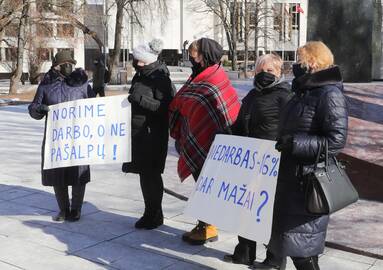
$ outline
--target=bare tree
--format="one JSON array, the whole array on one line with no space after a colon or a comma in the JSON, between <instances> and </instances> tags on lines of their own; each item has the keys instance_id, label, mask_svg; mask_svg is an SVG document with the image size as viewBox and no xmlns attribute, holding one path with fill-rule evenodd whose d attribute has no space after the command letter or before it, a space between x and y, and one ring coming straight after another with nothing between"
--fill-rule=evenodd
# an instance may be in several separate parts
<instances>
[{"instance_id":1,"label":"bare tree","mask_svg":"<svg viewBox=\"0 0 383 270\"><path fill-rule=\"evenodd\" d=\"M206 13L212 14L218 18L219 22L218 26L222 26L224 30L231 58L231 64L233 70L238 70L237 55L238 33L238 23L240 18L240 14L238 12L238 7L242 0L195 0L188 3L191 10L195 12Z\"/></svg>"},{"instance_id":2,"label":"bare tree","mask_svg":"<svg viewBox=\"0 0 383 270\"><path fill-rule=\"evenodd\" d=\"M161 25L165 19L166 20L168 11L167 6L167 0L114 0L113 6L114 4L116 7L116 21L115 26L114 47L113 52L110 56L109 69L111 73L111 78L110 83L114 84L118 84L118 69L119 61L121 50L121 46L122 32L124 27L123 22L124 14L130 15L134 20L137 26L144 29L144 26L141 22L141 16L148 16L153 19L154 13L151 11L155 10L160 14L156 14L161 18Z\"/></svg>"},{"instance_id":3,"label":"bare tree","mask_svg":"<svg viewBox=\"0 0 383 270\"><path fill-rule=\"evenodd\" d=\"M268 18L273 17L272 7L267 5L268 0L193 0L189 6L193 11L213 14L218 18L219 24L224 29L231 58L232 70L238 70L238 46L243 43L244 49L245 70L247 70L249 54L249 45L253 39L254 41L254 46L255 56L257 56L259 39L262 38L273 38L274 33L272 27L268 23ZM243 33L244 37L238 37Z\"/></svg>"},{"instance_id":4,"label":"bare tree","mask_svg":"<svg viewBox=\"0 0 383 270\"><path fill-rule=\"evenodd\" d=\"M27 0L23 0L23 8L21 14L21 16L19 22L17 42L17 51L16 68L13 72L10 82L10 88L9 92L12 94L16 93L18 88L20 85L20 80L23 72L24 56L24 49L26 40L25 38L26 34L26 30L29 12L29 1Z\"/></svg>"}]
</instances>

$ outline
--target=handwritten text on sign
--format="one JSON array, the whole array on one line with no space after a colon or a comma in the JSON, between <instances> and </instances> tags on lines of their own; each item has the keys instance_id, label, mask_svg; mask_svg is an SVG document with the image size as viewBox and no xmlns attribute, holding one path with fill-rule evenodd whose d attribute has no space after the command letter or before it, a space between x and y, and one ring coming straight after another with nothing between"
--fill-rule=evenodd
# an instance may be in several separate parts
<instances>
[{"instance_id":1,"label":"handwritten text on sign","mask_svg":"<svg viewBox=\"0 0 383 270\"><path fill-rule=\"evenodd\" d=\"M272 220L274 199L279 167L280 153L275 150L275 142L266 140L244 137L224 135L217 135L211 147L194 191L189 201L185 213L201 220L215 225L222 229L262 243L268 243L271 233Z\"/></svg>"},{"instance_id":2,"label":"handwritten text on sign","mask_svg":"<svg viewBox=\"0 0 383 270\"><path fill-rule=\"evenodd\" d=\"M116 163L126 162L131 160L131 127L130 129L131 109L130 104L127 99L127 95L120 95L111 97L84 99L67 102L51 106L47 116L47 122L44 159L44 169L73 166L78 165L97 164Z\"/></svg>"}]
</instances>

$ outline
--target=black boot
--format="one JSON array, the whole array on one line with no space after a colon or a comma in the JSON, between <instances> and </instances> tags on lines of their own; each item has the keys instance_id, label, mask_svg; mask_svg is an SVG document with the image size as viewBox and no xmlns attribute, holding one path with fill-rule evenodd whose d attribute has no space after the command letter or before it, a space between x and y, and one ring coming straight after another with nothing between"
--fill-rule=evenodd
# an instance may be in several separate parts
<instances>
[{"instance_id":1,"label":"black boot","mask_svg":"<svg viewBox=\"0 0 383 270\"><path fill-rule=\"evenodd\" d=\"M68 221L73 222L75 222L79 220L81 216L81 210L79 209L72 209L70 212L70 217L69 215Z\"/></svg>"},{"instance_id":2,"label":"black boot","mask_svg":"<svg viewBox=\"0 0 383 270\"><path fill-rule=\"evenodd\" d=\"M262 262L254 262L253 267L253 269L274 270L285 270L286 268L287 259L285 258L280 258L274 255L268 250L266 252L266 257L264 261Z\"/></svg>"},{"instance_id":3,"label":"black boot","mask_svg":"<svg viewBox=\"0 0 383 270\"><path fill-rule=\"evenodd\" d=\"M239 242L235 248L234 253L231 255L225 255L224 257L224 261L229 262L236 264L242 264L251 266L253 263L256 257L256 242L246 239L242 237L238 237L239 241Z\"/></svg>"},{"instance_id":4,"label":"black boot","mask_svg":"<svg viewBox=\"0 0 383 270\"><path fill-rule=\"evenodd\" d=\"M70 213L71 215L69 208L67 210L61 211L55 216L52 217L52 220L57 222L61 222L69 219L67 218L70 218Z\"/></svg>"},{"instance_id":5,"label":"black boot","mask_svg":"<svg viewBox=\"0 0 383 270\"><path fill-rule=\"evenodd\" d=\"M70 206L68 192L68 187L66 186L54 186L54 189L55 195L60 211L57 215L52 217L52 220L61 222L67 220L70 216Z\"/></svg>"},{"instance_id":6,"label":"black boot","mask_svg":"<svg viewBox=\"0 0 383 270\"><path fill-rule=\"evenodd\" d=\"M146 212L135 224L135 228L140 229L145 229L149 230L154 229L162 225L163 225L164 220L162 211L157 211L157 213L153 214L151 214Z\"/></svg>"},{"instance_id":7,"label":"black boot","mask_svg":"<svg viewBox=\"0 0 383 270\"><path fill-rule=\"evenodd\" d=\"M160 173L140 173L140 183L145 205L145 211L143 216L136 222L135 227L139 229L145 229L149 230L157 228L163 224L164 220L162 209L163 187L163 181Z\"/></svg>"},{"instance_id":8,"label":"black boot","mask_svg":"<svg viewBox=\"0 0 383 270\"><path fill-rule=\"evenodd\" d=\"M297 270L320 270L318 262L318 256L313 256L311 257L303 258L293 257L292 259L295 266Z\"/></svg>"},{"instance_id":9,"label":"black boot","mask_svg":"<svg viewBox=\"0 0 383 270\"><path fill-rule=\"evenodd\" d=\"M72 200L70 218L69 216L68 221L73 222L80 220L81 215L81 211L84 199L86 185L76 185L72 186Z\"/></svg>"}]
</instances>

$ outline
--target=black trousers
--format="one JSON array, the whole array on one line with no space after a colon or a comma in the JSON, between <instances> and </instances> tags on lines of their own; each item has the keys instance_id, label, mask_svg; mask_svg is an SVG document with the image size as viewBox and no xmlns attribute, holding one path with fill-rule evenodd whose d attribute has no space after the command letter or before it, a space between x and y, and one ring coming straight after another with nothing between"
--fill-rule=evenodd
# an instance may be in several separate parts
<instances>
[{"instance_id":1,"label":"black trousers","mask_svg":"<svg viewBox=\"0 0 383 270\"><path fill-rule=\"evenodd\" d=\"M93 90L97 97L97 93L100 97L105 97L105 86L101 87L95 88Z\"/></svg>"},{"instance_id":2,"label":"black trousers","mask_svg":"<svg viewBox=\"0 0 383 270\"><path fill-rule=\"evenodd\" d=\"M85 190L86 185L78 185L76 186L72 186L72 200L71 204L70 204L68 192L68 186L54 186L54 189L55 195L60 211L66 211L70 209L70 208L74 210L81 210L84 198Z\"/></svg>"},{"instance_id":3,"label":"black trousers","mask_svg":"<svg viewBox=\"0 0 383 270\"><path fill-rule=\"evenodd\" d=\"M256 258L256 254L257 242L238 236L238 241L240 242L236 245L233 256L234 259L239 261L248 262L252 264Z\"/></svg>"},{"instance_id":4,"label":"black trousers","mask_svg":"<svg viewBox=\"0 0 383 270\"><path fill-rule=\"evenodd\" d=\"M145 205L145 211L144 215L149 216L155 216L159 214L162 215L162 203L164 187L162 178L160 173L147 172L149 173L139 173L140 179L140 183L143 196Z\"/></svg>"}]
</instances>

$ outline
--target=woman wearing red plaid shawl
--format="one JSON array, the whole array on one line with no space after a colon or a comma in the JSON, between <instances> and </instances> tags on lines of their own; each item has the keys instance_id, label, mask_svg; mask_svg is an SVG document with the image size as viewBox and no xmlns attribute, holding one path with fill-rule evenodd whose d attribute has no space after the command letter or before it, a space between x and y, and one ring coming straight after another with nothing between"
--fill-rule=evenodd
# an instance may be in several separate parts
<instances>
[{"instance_id":1,"label":"woman wearing red plaid shawl","mask_svg":"<svg viewBox=\"0 0 383 270\"><path fill-rule=\"evenodd\" d=\"M195 181L197 181L208 152L211 145L217 132L226 132L236 119L239 111L240 105L236 91L232 86L224 70L220 65L220 61L223 54L223 49L216 41L206 38L202 38L193 42L189 47L189 52L193 66L193 72L191 76L184 86L178 92L171 103L169 108L170 114L170 134L176 141L176 147L179 152L180 156L178 163L178 173L182 181L186 179L189 175L193 175ZM196 227L190 232L185 233L182 238L186 242L196 245L201 245L207 242L215 241L219 238L216 227L206 223L199 221Z\"/></svg>"}]
</instances>

